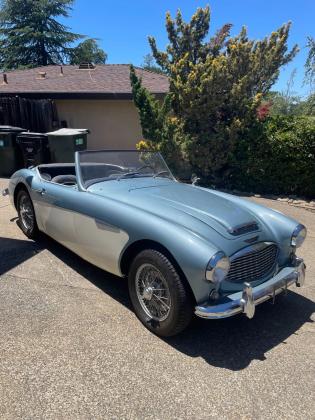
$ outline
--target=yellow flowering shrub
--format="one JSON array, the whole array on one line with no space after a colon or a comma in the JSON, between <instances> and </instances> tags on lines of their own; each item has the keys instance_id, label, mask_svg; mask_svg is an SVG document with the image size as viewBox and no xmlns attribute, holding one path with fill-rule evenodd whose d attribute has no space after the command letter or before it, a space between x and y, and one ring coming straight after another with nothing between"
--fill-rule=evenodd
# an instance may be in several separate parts
<instances>
[{"instance_id":1,"label":"yellow flowering shrub","mask_svg":"<svg viewBox=\"0 0 315 420\"><path fill-rule=\"evenodd\" d=\"M139 141L137 148L142 151L158 147L171 167L190 168L207 182L216 183L224 183L234 170L231 156L235 155L239 142L244 142L256 125L262 123L257 116L257 110L260 106L264 96L274 84L282 65L286 64L296 55L297 47L288 50L287 41L289 34L290 24L283 25L270 36L260 40L250 40L244 26L238 35L231 37L230 33L231 25L226 24L209 39L210 7L197 9L190 22L185 22L179 10L174 19L167 13L166 27L169 43L164 51L159 50L153 37L149 38L152 53L156 61L169 77L169 93L162 102L144 88L134 69L130 73L134 102L138 109L144 140Z\"/></svg>"},{"instance_id":2,"label":"yellow flowering shrub","mask_svg":"<svg viewBox=\"0 0 315 420\"><path fill-rule=\"evenodd\" d=\"M136 149L140 151L145 151L149 150L151 151L156 150L156 152L159 148L157 144L155 144L151 141L145 140L143 139L136 143Z\"/></svg>"}]
</instances>

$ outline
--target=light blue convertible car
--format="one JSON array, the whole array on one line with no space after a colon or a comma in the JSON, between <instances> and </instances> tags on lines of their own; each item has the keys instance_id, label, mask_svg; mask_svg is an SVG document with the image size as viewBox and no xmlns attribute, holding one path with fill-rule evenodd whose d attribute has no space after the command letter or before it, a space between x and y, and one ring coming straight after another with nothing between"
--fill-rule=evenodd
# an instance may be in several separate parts
<instances>
[{"instance_id":1,"label":"light blue convertible car","mask_svg":"<svg viewBox=\"0 0 315 420\"><path fill-rule=\"evenodd\" d=\"M45 164L16 172L10 179L9 187L4 193L9 195L18 212L20 227L28 237L35 238L39 231L44 232L86 260L103 269L119 276L128 276L130 297L136 314L145 326L158 335L167 336L177 334L189 324L193 314L209 319L223 318L242 313L251 319L254 315L256 306L284 291L291 285L302 286L305 276L305 266L303 260L296 255L296 249L303 244L307 231L304 226L278 212L225 193L178 182L174 177L159 153L134 151L85 151L76 153L75 164Z\"/></svg>"}]
</instances>

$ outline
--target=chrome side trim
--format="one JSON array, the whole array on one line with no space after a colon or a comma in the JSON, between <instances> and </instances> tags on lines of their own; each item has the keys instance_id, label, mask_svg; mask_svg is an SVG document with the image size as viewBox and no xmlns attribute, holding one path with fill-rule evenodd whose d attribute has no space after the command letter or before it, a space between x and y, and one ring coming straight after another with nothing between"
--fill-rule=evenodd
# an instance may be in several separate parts
<instances>
[{"instance_id":1,"label":"chrome side trim","mask_svg":"<svg viewBox=\"0 0 315 420\"><path fill-rule=\"evenodd\" d=\"M116 233L120 233L121 231L122 230L115 226L114 226L96 218L95 217L95 222L97 226L98 229L112 232Z\"/></svg>"},{"instance_id":2,"label":"chrome side trim","mask_svg":"<svg viewBox=\"0 0 315 420\"><path fill-rule=\"evenodd\" d=\"M244 287L242 292L235 293L227 297L228 301L220 304L214 305L208 302L203 305L195 307L195 314L200 317L208 319L218 319L233 316L240 313L244 313L248 318L252 318L255 313L255 308L257 305L270 299L274 299L276 295L287 290L288 287L294 284L298 287L300 287L304 284L305 278L305 265L303 259L296 258L295 262L296 266L283 268L277 275L264 283L254 288L253 289L249 283L244 283Z\"/></svg>"}]
</instances>

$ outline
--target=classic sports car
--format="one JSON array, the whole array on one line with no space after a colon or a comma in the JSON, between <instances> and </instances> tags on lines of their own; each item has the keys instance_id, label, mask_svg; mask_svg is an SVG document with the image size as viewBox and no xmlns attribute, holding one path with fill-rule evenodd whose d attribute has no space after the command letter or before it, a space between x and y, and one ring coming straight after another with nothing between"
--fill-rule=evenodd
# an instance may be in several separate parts
<instances>
[{"instance_id":1,"label":"classic sports car","mask_svg":"<svg viewBox=\"0 0 315 420\"><path fill-rule=\"evenodd\" d=\"M305 266L303 260L296 256L296 249L301 246L306 236L306 227L278 212L226 193L177 182L159 153L134 151L86 151L75 153L75 164L45 164L17 171L10 179L9 188L5 191L18 211L20 227L29 238L35 238L39 231L44 232L86 260L103 269L119 276L128 276L130 297L136 314L144 325L158 335L167 336L177 334L187 326L194 314L209 319L223 318L242 313L251 319L254 315L256 305L276 296L293 284L302 286L305 276Z\"/></svg>"}]
</instances>

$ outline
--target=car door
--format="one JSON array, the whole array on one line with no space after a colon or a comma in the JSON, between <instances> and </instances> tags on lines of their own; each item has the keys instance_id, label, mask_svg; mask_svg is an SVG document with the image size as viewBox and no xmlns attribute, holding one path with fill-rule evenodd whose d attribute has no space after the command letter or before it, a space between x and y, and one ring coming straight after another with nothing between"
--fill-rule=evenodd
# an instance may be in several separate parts
<instances>
[{"instance_id":1,"label":"car door","mask_svg":"<svg viewBox=\"0 0 315 420\"><path fill-rule=\"evenodd\" d=\"M119 227L119 223L114 215L117 214L117 210L110 201L87 192L79 192L80 198L77 209L74 213L74 232L75 242L72 249L80 256L93 264L114 274L120 274L119 265L119 257L129 238L128 233Z\"/></svg>"},{"instance_id":2,"label":"car door","mask_svg":"<svg viewBox=\"0 0 315 420\"><path fill-rule=\"evenodd\" d=\"M40 181L32 185L33 199L36 215L40 229L60 243L72 250L75 239L74 234L74 215L76 199L77 199L76 195L79 193L76 187L59 184L41 179Z\"/></svg>"}]
</instances>

